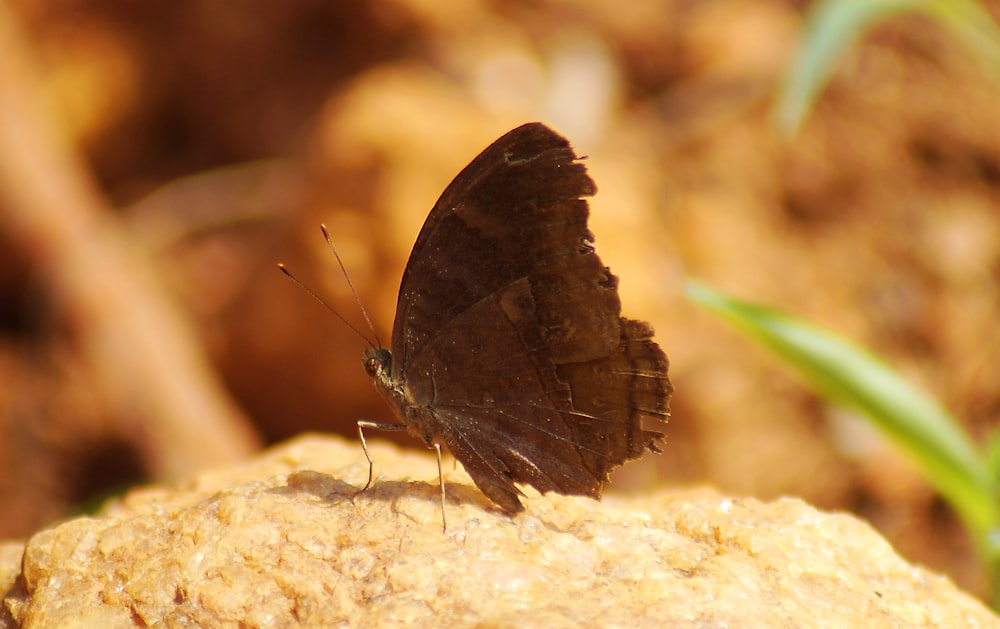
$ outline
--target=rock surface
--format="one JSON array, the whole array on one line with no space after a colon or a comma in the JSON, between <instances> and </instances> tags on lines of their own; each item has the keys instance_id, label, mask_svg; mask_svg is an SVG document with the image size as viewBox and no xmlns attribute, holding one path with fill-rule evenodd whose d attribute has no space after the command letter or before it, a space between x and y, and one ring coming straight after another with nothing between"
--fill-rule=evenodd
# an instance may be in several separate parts
<instances>
[{"instance_id":1,"label":"rock surface","mask_svg":"<svg viewBox=\"0 0 1000 629\"><path fill-rule=\"evenodd\" d=\"M406 475L434 478L437 471L432 457L402 454L386 445L371 447L380 479L365 493L353 495L366 478L368 468L358 444L307 435L271 450L249 464L204 475L181 487L138 489L106 507L100 517L75 519L38 533L27 542L22 563L18 545L0 545L0 587L6 591L0 627L245 627L420 626L879 627L1000 627L998 617L943 577L904 562L874 530L851 515L822 513L798 500L762 501L726 498L711 490L662 491L639 498L605 497L603 502L553 495L528 497L526 513L512 518L492 508L460 469L446 472L448 531L442 534L437 482L405 482Z\"/></svg>"}]
</instances>

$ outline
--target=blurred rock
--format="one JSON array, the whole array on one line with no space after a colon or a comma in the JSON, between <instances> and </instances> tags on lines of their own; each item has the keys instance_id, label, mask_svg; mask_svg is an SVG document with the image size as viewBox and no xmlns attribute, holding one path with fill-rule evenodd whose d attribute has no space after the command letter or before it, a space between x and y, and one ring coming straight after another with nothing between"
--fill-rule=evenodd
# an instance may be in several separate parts
<instances>
[{"instance_id":1,"label":"blurred rock","mask_svg":"<svg viewBox=\"0 0 1000 629\"><path fill-rule=\"evenodd\" d=\"M638 497L607 496L603 502L553 495L528 497L527 512L513 518L493 509L460 469L447 472L447 533L442 533L434 459L379 446L371 448L380 479L366 493L354 495L368 473L359 444L307 435L275 448L248 464L202 475L184 486L138 489L105 507L99 517L74 519L37 534L27 542L20 574L13 583L21 557L14 545L0 546L0 587L9 588L0 615L0 627L194 627L382 626L415 623L460 626L729 626L1000 627L994 614L945 578L904 562L870 526L848 515L823 513L794 498L771 502L723 497L711 489L669 490ZM406 474L433 479L424 483L404 480Z\"/></svg>"}]
</instances>

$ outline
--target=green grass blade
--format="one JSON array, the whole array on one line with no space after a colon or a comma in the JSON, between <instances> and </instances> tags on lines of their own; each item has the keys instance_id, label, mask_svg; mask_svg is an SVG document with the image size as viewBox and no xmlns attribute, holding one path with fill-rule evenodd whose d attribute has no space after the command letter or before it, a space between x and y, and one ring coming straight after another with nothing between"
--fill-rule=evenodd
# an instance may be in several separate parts
<instances>
[{"instance_id":1,"label":"green grass blade","mask_svg":"<svg viewBox=\"0 0 1000 629\"><path fill-rule=\"evenodd\" d=\"M985 8L975 0L931 0L919 3L920 8L924 13L948 26L960 41L964 43L972 53L983 65L994 80L1000 80L1000 27Z\"/></svg>"},{"instance_id":2,"label":"green grass blade","mask_svg":"<svg viewBox=\"0 0 1000 629\"><path fill-rule=\"evenodd\" d=\"M787 137L794 135L805 116L832 73L837 62L845 50L873 25L903 11L913 9L921 0L822 0L815 4L806 16L805 31L798 52L779 92L774 113L775 126Z\"/></svg>"},{"instance_id":3,"label":"green grass blade","mask_svg":"<svg viewBox=\"0 0 1000 629\"><path fill-rule=\"evenodd\" d=\"M859 411L900 447L909 453L938 492L947 499L972 532L988 557L996 555L989 541L991 531L997 527L998 507L994 495L994 482L986 463L959 424L926 394L912 386L886 364L874 356L836 336L772 310L729 298L700 283L689 281L686 291L688 297L735 324L753 338L771 349L793 366L822 394L834 401Z\"/></svg>"},{"instance_id":4,"label":"green grass blade","mask_svg":"<svg viewBox=\"0 0 1000 629\"><path fill-rule=\"evenodd\" d=\"M805 31L797 54L778 94L774 111L775 125L787 138L795 134L805 116L828 81L837 63L845 51L873 26L903 12L920 12L950 28L957 38L964 43L994 79L1000 81L1000 26L977 0L820 0L811 8L806 17Z\"/></svg>"}]
</instances>

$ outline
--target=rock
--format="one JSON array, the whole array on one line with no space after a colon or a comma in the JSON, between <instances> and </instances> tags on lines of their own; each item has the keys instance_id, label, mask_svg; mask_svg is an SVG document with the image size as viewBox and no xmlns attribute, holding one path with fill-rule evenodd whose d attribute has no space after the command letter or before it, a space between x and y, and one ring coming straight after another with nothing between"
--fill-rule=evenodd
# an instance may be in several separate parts
<instances>
[{"instance_id":1,"label":"rock","mask_svg":"<svg viewBox=\"0 0 1000 629\"><path fill-rule=\"evenodd\" d=\"M493 508L460 469L446 471L448 532L442 533L434 457L402 453L388 446L371 446L379 478L370 490L355 496L369 470L358 443L307 435L272 449L249 464L203 475L183 486L137 489L105 507L100 516L73 519L37 534L27 542L19 577L20 553L0 546L0 586L8 587L0 627L309 627L402 625L494 626L905 627L1000 627L1000 619L945 578L904 562L870 526L849 515L823 513L794 498L772 502L724 497L709 489L662 491L635 498L608 496L601 502L575 497L530 495L526 512L513 518ZM425 483L403 480L408 474L434 479Z\"/></svg>"}]
</instances>

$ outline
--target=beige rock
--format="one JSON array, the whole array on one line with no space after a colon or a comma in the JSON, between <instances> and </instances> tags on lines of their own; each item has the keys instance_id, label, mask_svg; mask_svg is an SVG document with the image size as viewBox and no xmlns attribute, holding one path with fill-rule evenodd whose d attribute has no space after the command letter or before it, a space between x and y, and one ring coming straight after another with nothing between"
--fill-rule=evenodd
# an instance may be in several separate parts
<instances>
[{"instance_id":1,"label":"beige rock","mask_svg":"<svg viewBox=\"0 0 1000 629\"><path fill-rule=\"evenodd\" d=\"M1000 627L998 617L947 579L904 562L870 526L848 515L823 513L793 498L772 502L726 498L711 490L664 491L638 498L607 497L602 501L553 495L528 497L526 513L512 517L493 509L460 469L446 472L448 532L442 534L434 457L403 454L387 446L372 446L380 479L365 494L353 495L366 478L367 467L358 444L309 435L275 448L248 465L203 475L183 487L138 489L106 507L101 517L75 519L34 535L25 546L22 579L11 586L21 558L8 544L0 554L0 586L9 587L0 627L246 627L419 626L679 627ZM428 483L402 480L409 475L429 478Z\"/></svg>"}]
</instances>

